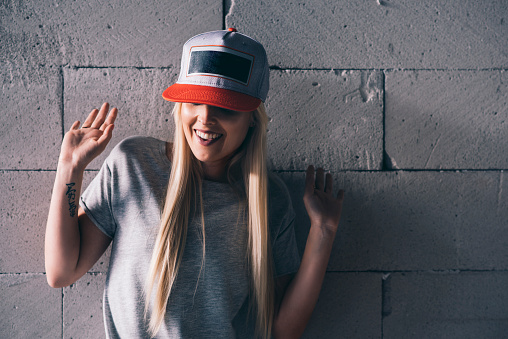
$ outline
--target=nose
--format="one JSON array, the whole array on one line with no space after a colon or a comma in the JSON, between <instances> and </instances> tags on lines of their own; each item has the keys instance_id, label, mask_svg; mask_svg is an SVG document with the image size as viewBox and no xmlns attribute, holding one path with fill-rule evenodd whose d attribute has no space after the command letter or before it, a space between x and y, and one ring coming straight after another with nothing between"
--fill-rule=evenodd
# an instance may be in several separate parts
<instances>
[{"instance_id":1,"label":"nose","mask_svg":"<svg viewBox=\"0 0 508 339\"><path fill-rule=\"evenodd\" d=\"M213 106L205 105L200 105L199 107L198 120L201 124L206 125L212 125L216 123L216 117L215 110Z\"/></svg>"}]
</instances>

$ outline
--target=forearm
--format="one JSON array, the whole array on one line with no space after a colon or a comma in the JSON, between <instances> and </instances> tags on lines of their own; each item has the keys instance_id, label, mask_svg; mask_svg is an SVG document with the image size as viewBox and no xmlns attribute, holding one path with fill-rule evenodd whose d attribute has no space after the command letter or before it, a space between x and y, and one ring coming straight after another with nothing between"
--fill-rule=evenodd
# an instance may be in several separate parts
<instances>
[{"instance_id":1,"label":"forearm","mask_svg":"<svg viewBox=\"0 0 508 339\"><path fill-rule=\"evenodd\" d=\"M301 336L310 318L319 296L321 288L324 278L332 247L335 234L323 232L321 228L317 226L311 226L300 267L297 273L286 291L277 314L274 320L273 334L275 338L297 338Z\"/></svg>"},{"instance_id":2,"label":"forearm","mask_svg":"<svg viewBox=\"0 0 508 339\"><path fill-rule=\"evenodd\" d=\"M81 190L83 175L83 170L76 169L71 166L60 163L58 167L52 195L46 228L45 241L45 263L48 282L51 286L57 287L68 284L69 279L73 274L79 258L80 242L80 236L78 218L78 202Z\"/></svg>"}]
</instances>

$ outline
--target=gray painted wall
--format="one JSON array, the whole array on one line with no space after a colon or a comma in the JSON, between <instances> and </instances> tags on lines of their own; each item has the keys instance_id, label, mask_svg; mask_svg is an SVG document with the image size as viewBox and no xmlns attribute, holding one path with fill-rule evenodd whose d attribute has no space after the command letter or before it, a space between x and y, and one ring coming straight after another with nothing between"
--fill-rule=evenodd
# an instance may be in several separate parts
<instances>
[{"instance_id":1,"label":"gray painted wall","mask_svg":"<svg viewBox=\"0 0 508 339\"><path fill-rule=\"evenodd\" d=\"M265 44L271 65L271 90L266 104L272 120L269 133L270 162L289 186L298 215L297 236L302 252L309 225L302 203L304 170L309 163L328 168L347 192L342 219L320 298L304 338L508 338L508 180L503 177L508 165L508 1L313 0L293 1L202 0L136 1L17 1L0 2L1 128L0 145L0 338L97 338L103 336L101 300L108 259L107 252L88 274L69 288L52 289L45 283L43 254L44 229L63 130L106 101L120 110L114 137L108 150L125 136L140 134L169 139L172 134L170 105L160 94L177 77L182 43L195 34L232 26ZM105 156L93 162L84 180L89 183Z\"/></svg>"}]
</instances>

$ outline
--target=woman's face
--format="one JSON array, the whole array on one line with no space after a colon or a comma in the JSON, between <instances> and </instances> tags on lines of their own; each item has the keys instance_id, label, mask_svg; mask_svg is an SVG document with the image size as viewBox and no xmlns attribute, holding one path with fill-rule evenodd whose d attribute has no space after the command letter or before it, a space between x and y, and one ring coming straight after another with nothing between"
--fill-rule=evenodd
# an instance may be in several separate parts
<instances>
[{"instance_id":1,"label":"woman's face","mask_svg":"<svg viewBox=\"0 0 508 339\"><path fill-rule=\"evenodd\" d=\"M206 175L206 167L221 168L223 169L227 161L242 144L247 134L252 118L252 112L242 112L229 110L213 106L202 104L183 103L181 109L181 114L184 131L188 143L195 157L203 163Z\"/></svg>"}]
</instances>

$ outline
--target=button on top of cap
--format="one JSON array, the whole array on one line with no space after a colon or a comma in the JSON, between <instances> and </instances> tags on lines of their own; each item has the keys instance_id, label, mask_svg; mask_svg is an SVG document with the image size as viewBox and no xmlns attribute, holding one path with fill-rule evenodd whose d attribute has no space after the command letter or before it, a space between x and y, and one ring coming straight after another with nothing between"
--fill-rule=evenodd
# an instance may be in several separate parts
<instances>
[{"instance_id":1,"label":"button on top of cap","mask_svg":"<svg viewBox=\"0 0 508 339\"><path fill-rule=\"evenodd\" d=\"M229 29L228 27L228 31L233 32L237 32L237 29L235 28L230 27Z\"/></svg>"}]
</instances>

